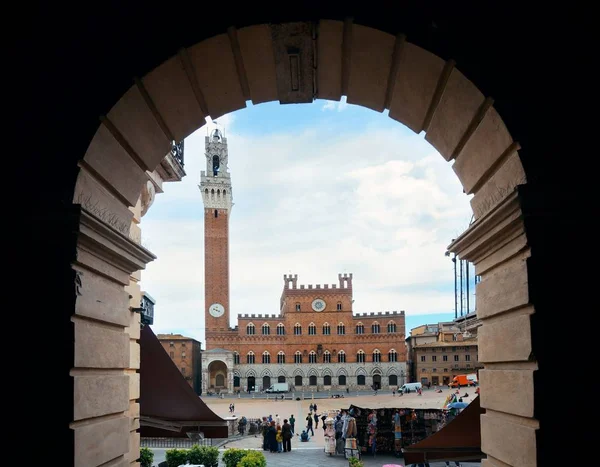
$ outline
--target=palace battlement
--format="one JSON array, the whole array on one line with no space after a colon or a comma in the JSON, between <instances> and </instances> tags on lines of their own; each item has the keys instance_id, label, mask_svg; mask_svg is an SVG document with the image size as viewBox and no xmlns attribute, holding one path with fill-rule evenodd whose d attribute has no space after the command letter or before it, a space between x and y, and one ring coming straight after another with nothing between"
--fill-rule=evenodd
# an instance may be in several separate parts
<instances>
[{"instance_id":1,"label":"palace battlement","mask_svg":"<svg viewBox=\"0 0 600 467\"><path fill-rule=\"evenodd\" d=\"M359 313L352 316L356 317L367 317L388 316L403 316L405 313L404 309L400 311L391 311L377 312L363 313Z\"/></svg>"},{"instance_id":2,"label":"palace battlement","mask_svg":"<svg viewBox=\"0 0 600 467\"><path fill-rule=\"evenodd\" d=\"M243 318L252 318L271 319L281 319L281 316L277 314L238 314L238 319Z\"/></svg>"},{"instance_id":3,"label":"palace battlement","mask_svg":"<svg viewBox=\"0 0 600 467\"><path fill-rule=\"evenodd\" d=\"M352 283L353 273L346 274L348 273L341 274L341 272L338 276L339 285L337 284L327 284L308 284L306 285L302 284L298 287L297 281L298 275L296 274L284 274L283 278L284 280L284 289L288 290L292 289L309 290L315 289L324 290L335 289L333 290L342 289L352 289Z\"/></svg>"}]
</instances>

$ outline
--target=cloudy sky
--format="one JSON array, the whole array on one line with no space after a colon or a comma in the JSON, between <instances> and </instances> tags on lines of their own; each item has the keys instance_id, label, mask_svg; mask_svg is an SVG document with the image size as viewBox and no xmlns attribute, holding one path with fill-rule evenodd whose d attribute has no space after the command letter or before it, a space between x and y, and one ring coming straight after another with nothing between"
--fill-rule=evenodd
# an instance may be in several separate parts
<instances>
[{"instance_id":1,"label":"cloudy sky","mask_svg":"<svg viewBox=\"0 0 600 467\"><path fill-rule=\"evenodd\" d=\"M449 242L467 228L472 218L469 201L450 166L424 138L383 114L352 105L319 100L312 104L281 105L273 103L249 107L216 120L228 140L229 160L234 205L230 220L230 254L231 326L237 324L237 313L277 314L284 274L298 274L298 284L337 284L338 273L353 273L354 313L404 310L407 318L406 335L416 325L454 319L454 277L452 261L444 255ZM210 122L185 140L185 178L179 183L167 183L142 221L142 244L159 257L142 272L141 287L155 299L154 333L180 333L204 342L204 265L203 204L199 186L201 169L205 171L204 138L215 122Z\"/></svg>"}]
</instances>

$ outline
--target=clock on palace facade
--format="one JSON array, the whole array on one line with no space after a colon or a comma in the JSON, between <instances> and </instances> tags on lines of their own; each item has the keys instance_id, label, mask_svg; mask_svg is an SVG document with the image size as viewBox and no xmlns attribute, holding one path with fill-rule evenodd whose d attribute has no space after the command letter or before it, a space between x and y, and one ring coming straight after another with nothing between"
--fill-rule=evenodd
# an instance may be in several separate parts
<instances>
[{"instance_id":1,"label":"clock on palace facade","mask_svg":"<svg viewBox=\"0 0 600 467\"><path fill-rule=\"evenodd\" d=\"M326 304L324 300L320 299L314 299L312 303L312 309L317 312L320 312L324 310L326 306Z\"/></svg>"}]
</instances>

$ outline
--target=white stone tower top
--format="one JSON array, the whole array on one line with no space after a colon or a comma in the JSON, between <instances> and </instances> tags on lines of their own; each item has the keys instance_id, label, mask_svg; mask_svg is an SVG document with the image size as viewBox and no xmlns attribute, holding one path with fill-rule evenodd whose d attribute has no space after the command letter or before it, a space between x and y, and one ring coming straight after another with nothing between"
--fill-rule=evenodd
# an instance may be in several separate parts
<instances>
[{"instance_id":1,"label":"white stone tower top","mask_svg":"<svg viewBox=\"0 0 600 467\"><path fill-rule=\"evenodd\" d=\"M199 187L202 194L205 209L226 209L229 213L233 205L230 173L228 171L228 155L227 140L219 129L215 128L205 139L206 171L201 171L201 181Z\"/></svg>"}]
</instances>

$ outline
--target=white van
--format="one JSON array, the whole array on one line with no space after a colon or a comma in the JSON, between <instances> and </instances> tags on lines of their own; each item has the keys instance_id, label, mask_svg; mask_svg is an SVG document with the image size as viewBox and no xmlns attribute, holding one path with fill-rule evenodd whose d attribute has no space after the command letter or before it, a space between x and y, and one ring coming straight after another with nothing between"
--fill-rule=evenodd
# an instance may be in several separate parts
<instances>
[{"instance_id":1,"label":"white van","mask_svg":"<svg viewBox=\"0 0 600 467\"><path fill-rule=\"evenodd\" d=\"M422 383L420 382L416 382L412 383L406 383L402 385L398 390L404 393L405 393L409 390L412 392L416 392L418 388L419 389L422 389Z\"/></svg>"}]
</instances>

